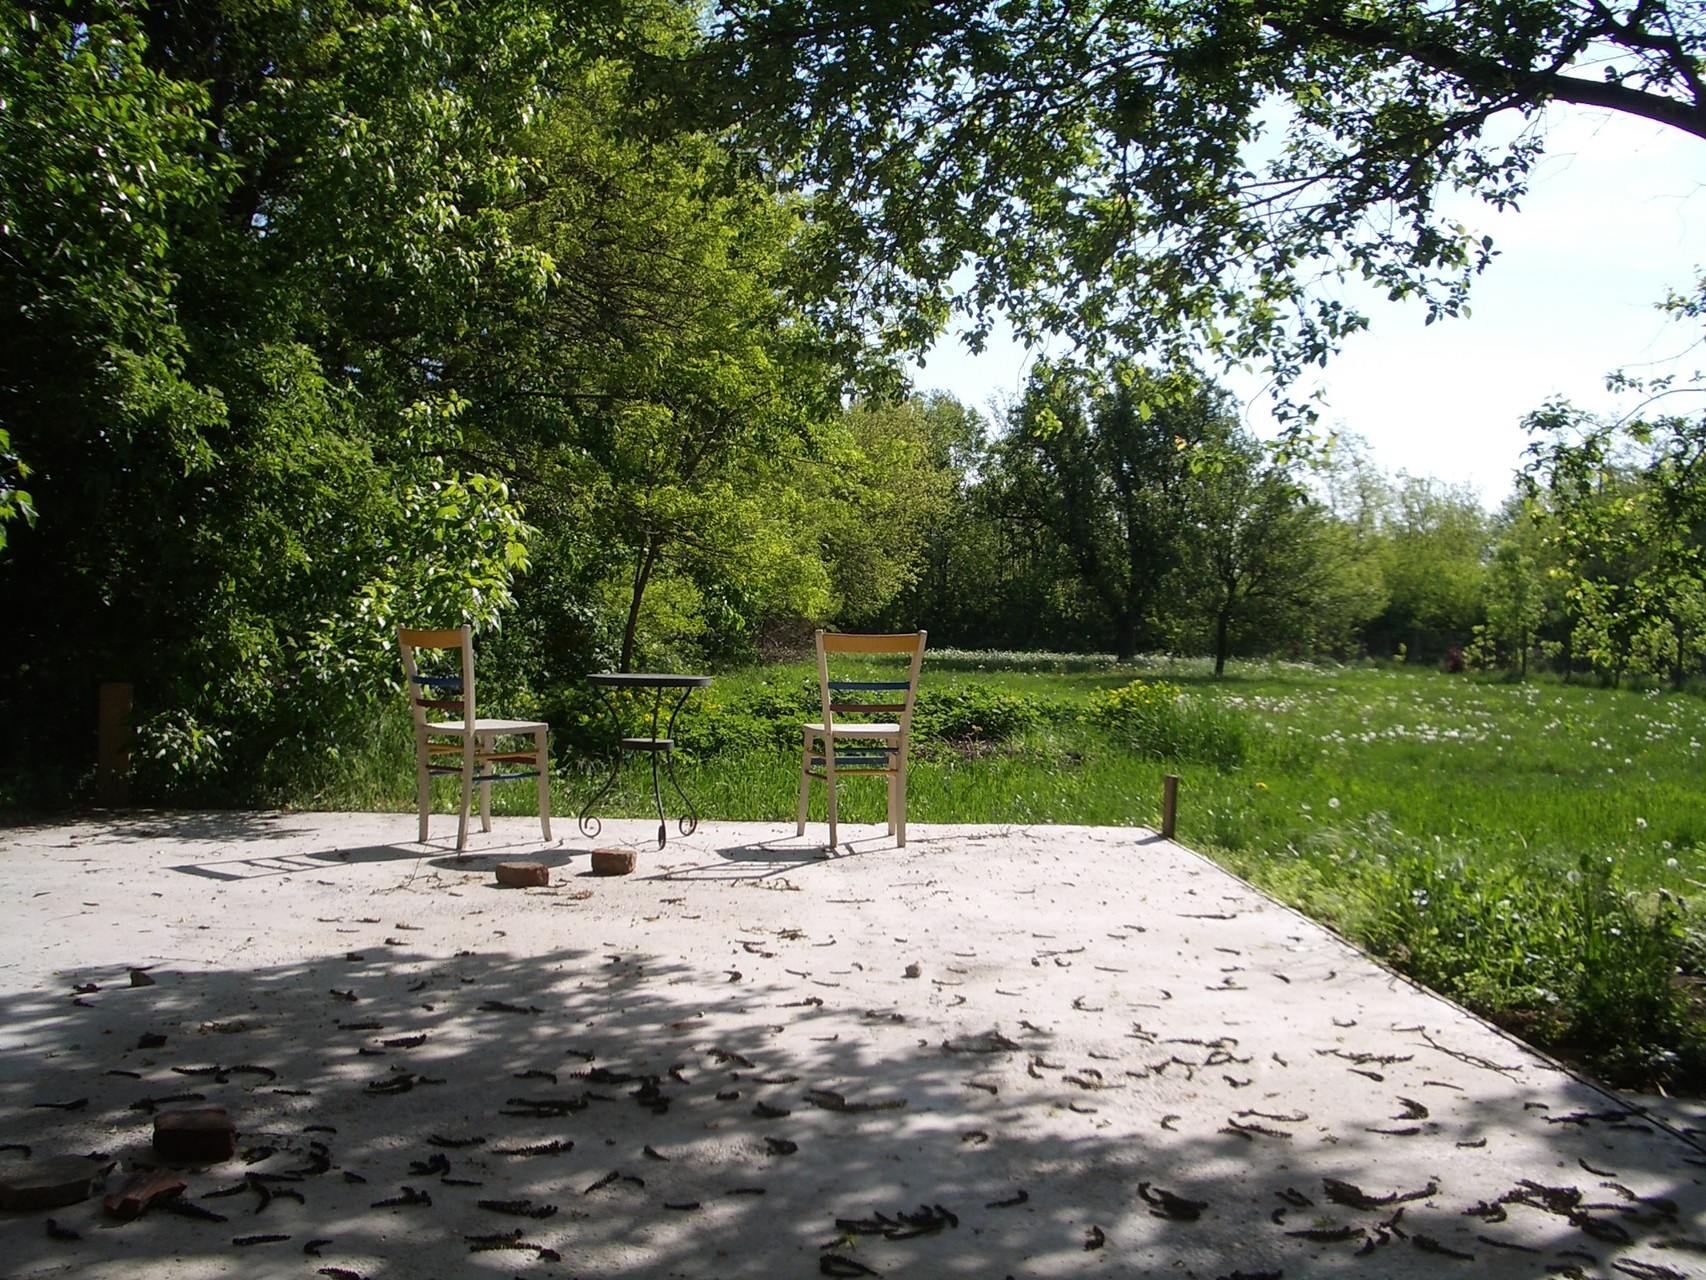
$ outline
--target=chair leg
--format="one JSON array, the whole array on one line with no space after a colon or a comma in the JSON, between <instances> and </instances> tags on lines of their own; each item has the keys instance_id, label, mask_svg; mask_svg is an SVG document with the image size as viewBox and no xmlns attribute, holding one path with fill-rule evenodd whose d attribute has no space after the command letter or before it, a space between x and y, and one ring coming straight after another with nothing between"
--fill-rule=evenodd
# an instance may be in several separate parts
<instances>
[{"instance_id":1,"label":"chair leg","mask_svg":"<svg viewBox=\"0 0 1706 1280\"><path fill-rule=\"evenodd\" d=\"M491 832L491 786L490 775L492 771L490 765L480 765L480 800L481 831L487 833ZM493 750L493 739L489 736L482 736L478 741L477 753L488 754Z\"/></svg>"},{"instance_id":2,"label":"chair leg","mask_svg":"<svg viewBox=\"0 0 1706 1280\"><path fill-rule=\"evenodd\" d=\"M472 802L473 766L471 759L465 755L461 775L461 792L457 847L458 855L465 850Z\"/></svg>"},{"instance_id":3,"label":"chair leg","mask_svg":"<svg viewBox=\"0 0 1706 1280\"><path fill-rule=\"evenodd\" d=\"M424 763L419 766L418 789L418 839L420 843L426 843L429 836L429 819L431 796L431 774Z\"/></svg>"},{"instance_id":4,"label":"chair leg","mask_svg":"<svg viewBox=\"0 0 1706 1280\"><path fill-rule=\"evenodd\" d=\"M898 771L891 780L891 824L899 847L904 848L906 844L907 812L907 774L904 759Z\"/></svg>"},{"instance_id":5,"label":"chair leg","mask_svg":"<svg viewBox=\"0 0 1706 1280\"><path fill-rule=\"evenodd\" d=\"M796 835L804 836L808 813L810 780L810 764L811 735L807 733L802 747L801 774Z\"/></svg>"},{"instance_id":6,"label":"chair leg","mask_svg":"<svg viewBox=\"0 0 1706 1280\"><path fill-rule=\"evenodd\" d=\"M828 849L832 855L838 847L838 785L833 760L834 748L832 742L825 742L825 773L828 813Z\"/></svg>"},{"instance_id":7,"label":"chair leg","mask_svg":"<svg viewBox=\"0 0 1706 1280\"><path fill-rule=\"evenodd\" d=\"M548 843L552 838L550 820L550 787L548 741L548 730L542 728L534 731L536 758L539 811L543 839Z\"/></svg>"}]
</instances>

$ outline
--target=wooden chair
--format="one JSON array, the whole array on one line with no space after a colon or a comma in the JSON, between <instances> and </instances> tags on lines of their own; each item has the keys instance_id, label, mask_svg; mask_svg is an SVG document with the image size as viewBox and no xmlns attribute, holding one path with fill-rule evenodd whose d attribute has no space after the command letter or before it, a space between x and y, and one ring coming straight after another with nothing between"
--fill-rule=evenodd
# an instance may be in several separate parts
<instances>
[{"instance_id":1,"label":"wooden chair","mask_svg":"<svg viewBox=\"0 0 1706 1280\"><path fill-rule=\"evenodd\" d=\"M837 847L838 827L838 779L851 776L880 776L887 780L887 830L902 848L906 842L906 793L910 730L920 668L928 634L923 631L891 635L835 634L818 630L815 635L822 720L804 725L797 834L804 835L812 780L825 782L828 801L829 849ZM831 679L831 658L843 655L897 655L910 657L905 680Z\"/></svg>"},{"instance_id":2,"label":"wooden chair","mask_svg":"<svg viewBox=\"0 0 1706 1280\"><path fill-rule=\"evenodd\" d=\"M542 722L477 718L471 630L466 626L457 629L421 630L399 627L398 636L411 697L418 768L419 840L428 841L431 781L434 776L461 776L460 819L456 847L459 854L465 849L474 786L479 785L482 831L490 832L490 790L493 782L536 778L542 838L550 842L548 726ZM499 740L532 737L531 747L501 746Z\"/></svg>"}]
</instances>

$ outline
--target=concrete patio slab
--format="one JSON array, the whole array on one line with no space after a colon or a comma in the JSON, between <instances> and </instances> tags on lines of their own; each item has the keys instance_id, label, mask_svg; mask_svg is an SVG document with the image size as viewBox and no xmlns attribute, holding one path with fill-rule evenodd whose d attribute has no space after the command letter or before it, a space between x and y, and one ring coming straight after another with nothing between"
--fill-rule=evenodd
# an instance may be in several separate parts
<instances>
[{"instance_id":1,"label":"concrete patio slab","mask_svg":"<svg viewBox=\"0 0 1706 1280\"><path fill-rule=\"evenodd\" d=\"M914 826L904 851L863 827L832 859L785 827L711 823L657 851L653 822L609 823L598 843L638 850L634 876L592 877L589 840L538 844L536 823L503 819L460 860L446 847L414 845L412 815L158 814L0 830L0 1183L51 1157L99 1152L118 1164L106 1187L151 1160L154 1115L221 1106L237 1119L237 1157L184 1173L182 1202L221 1219L181 1216L159 1202L131 1223L104 1217L98 1198L51 1211L0 1213L0 1275L176 1280L206 1277L934 1277L1689 1276L1706 1274L1706 1156L1691 1131L1600 1090L1379 965L1201 858L1144 830ZM552 868L546 888L498 887L495 864L532 858Z\"/></svg>"}]
</instances>

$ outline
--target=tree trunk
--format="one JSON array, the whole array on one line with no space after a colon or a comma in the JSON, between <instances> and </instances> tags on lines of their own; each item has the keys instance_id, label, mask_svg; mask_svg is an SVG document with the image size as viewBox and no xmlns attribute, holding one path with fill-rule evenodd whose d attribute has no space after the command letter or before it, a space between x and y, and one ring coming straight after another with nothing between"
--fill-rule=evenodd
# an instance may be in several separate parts
<instances>
[{"instance_id":1,"label":"tree trunk","mask_svg":"<svg viewBox=\"0 0 1706 1280\"><path fill-rule=\"evenodd\" d=\"M1216 621L1215 662L1214 675L1217 679L1223 677L1229 649L1229 622L1230 606L1218 610Z\"/></svg>"},{"instance_id":2,"label":"tree trunk","mask_svg":"<svg viewBox=\"0 0 1706 1280\"><path fill-rule=\"evenodd\" d=\"M644 595L659 552L659 539L655 536L648 536L637 566L625 628L619 666L620 672L630 672L632 668L638 623Z\"/></svg>"}]
</instances>

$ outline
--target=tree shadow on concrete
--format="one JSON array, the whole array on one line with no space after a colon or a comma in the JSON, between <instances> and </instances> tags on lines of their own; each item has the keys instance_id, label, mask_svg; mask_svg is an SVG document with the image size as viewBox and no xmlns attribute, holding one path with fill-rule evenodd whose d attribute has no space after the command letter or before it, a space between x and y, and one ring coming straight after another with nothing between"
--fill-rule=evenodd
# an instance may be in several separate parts
<instances>
[{"instance_id":1,"label":"tree shadow on concrete","mask_svg":"<svg viewBox=\"0 0 1706 1280\"><path fill-rule=\"evenodd\" d=\"M1088 1039L989 1018L920 1017L837 997L836 988L712 974L649 950L577 945L525 957L492 950L437 954L398 925L385 944L282 964L157 968L136 988L122 969L75 976L99 989L10 992L0 998L0 1127L13 1147L0 1152L0 1173L53 1154L105 1151L126 1171L150 1163L153 1115L177 1107L224 1106L238 1119L240 1154L212 1168L187 1170L186 1202L226 1220L187 1219L159 1208L125 1225L101 1217L94 1201L55 1211L56 1239L42 1213L0 1215L0 1263L6 1273L150 1276L352 1274L376 1278L463 1274L698 1277L799 1275L976 1276L1494 1276L1691 1274L1704 1252L1699 1157L1615 1107L1554 1126L1556 1166L1527 1189L1512 1169L1505 1203L1401 1155L1418 1115L1380 1132L1341 1128L1305 1152L1299 1122L1224 1081L1247 1067L1233 1038L1171 1039L1110 1024ZM785 961L834 942L771 926L743 930L745 954ZM1226 1125L1185 1130L1162 1107L1179 1090L1225 1097ZM1509 1115L1458 1116L1457 1150L1502 1140Z\"/></svg>"}]
</instances>

